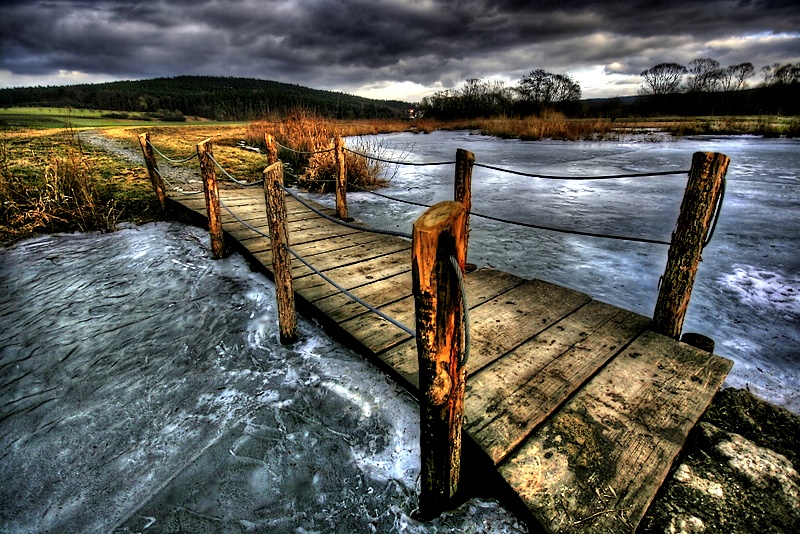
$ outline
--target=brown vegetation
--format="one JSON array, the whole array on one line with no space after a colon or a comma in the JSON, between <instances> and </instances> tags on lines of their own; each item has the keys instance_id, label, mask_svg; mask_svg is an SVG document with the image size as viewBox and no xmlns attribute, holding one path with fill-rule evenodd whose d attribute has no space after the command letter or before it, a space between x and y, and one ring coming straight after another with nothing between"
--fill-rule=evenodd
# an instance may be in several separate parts
<instances>
[{"instance_id":1,"label":"brown vegetation","mask_svg":"<svg viewBox=\"0 0 800 534\"><path fill-rule=\"evenodd\" d=\"M306 110L296 109L280 122L255 122L247 128L245 139L249 145L265 147L265 134L272 134L281 146L279 156L301 187L313 191L323 192L332 191L337 171L333 144L334 136L355 136L390 132L408 129L408 122L394 120L376 121L342 122L331 121ZM378 162L358 154L374 155L379 146L368 142L356 142L353 149L358 155L348 150L345 154L346 179L350 190L370 189L384 185L380 178L384 167Z\"/></svg>"},{"instance_id":2,"label":"brown vegetation","mask_svg":"<svg viewBox=\"0 0 800 534\"><path fill-rule=\"evenodd\" d=\"M155 217L157 211L142 170L126 168L108 156L86 148L73 130L68 129L47 135L25 136L23 131L4 136L0 141L0 242L15 240L44 232L65 231L112 230L120 218L125 217L139 221Z\"/></svg>"}]
</instances>

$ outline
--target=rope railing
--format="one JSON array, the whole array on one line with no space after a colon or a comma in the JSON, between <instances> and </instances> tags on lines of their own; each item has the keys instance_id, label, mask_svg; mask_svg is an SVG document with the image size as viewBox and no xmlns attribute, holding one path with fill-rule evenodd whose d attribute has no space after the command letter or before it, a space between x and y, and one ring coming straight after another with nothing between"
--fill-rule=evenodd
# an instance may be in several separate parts
<instances>
[{"instance_id":1,"label":"rope railing","mask_svg":"<svg viewBox=\"0 0 800 534\"><path fill-rule=\"evenodd\" d=\"M157 154L170 163L175 164L179 164L184 163L193 159L197 157L196 152L182 159L172 159L167 156L156 147L148 140L147 143Z\"/></svg>"},{"instance_id":2,"label":"rope railing","mask_svg":"<svg viewBox=\"0 0 800 534\"><path fill-rule=\"evenodd\" d=\"M174 184L165 177L158 168L153 168L154 171L168 187L177 193L181 195L190 195L202 193L204 192L201 190L194 190L186 191L179 187Z\"/></svg>"},{"instance_id":3,"label":"rope railing","mask_svg":"<svg viewBox=\"0 0 800 534\"><path fill-rule=\"evenodd\" d=\"M313 155L326 153L333 152L336 148L332 148L314 151L305 151L297 149L292 148L284 145L276 141L274 142L278 147L291 152L299 154L308 155Z\"/></svg>"},{"instance_id":4,"label":"rope railing","mask_svg":"<svg viewBox=\"0 0 800 534\"><path fill-rule=\"evenodd\" d=\"M510 220L484 214L478 212L470 211L469 215L497 222L529 228L567 234L578 235L588 237L602 238L635 242L665 245L669 246L671 242L646 238L629 237L609 234L598 233L567 229L549 226ZM363 191L383 198L411 205L429 208L431 205L416 202L398 198L368 190L362 188L358 188Z\"/></svg>"},{"instance_id":5,"label":"rope railing","mask_svg":"<svg viewBox=\"0 0 800 534\"><path fill-rule=\"evenodd\" d=\"M316 268L290 247L287 246L287 250L300 262L340 292L367 309L407 333L412 337L416 338L416 332L368 303L359 297L349 291Z\"/></svg>"},{"instance_id":6,"label":"rope railing","mask_svg":"<svg viewBox=\"0 0 800 534\"><path fill-rule=\"evenodd\" d=\"M382 158L368 154L365 154L345 147L344 150L358 156L371 160L389 164L411 166L433 166L452 165L456 163L455 161L427 162L412 162L393 160Z\"/></svg>"},{"instance_id":7,"label":"rope railing","mask_svg":"<svg viewBox=\"0 0 800 534\"><path fill-rule=\"evenodd\" d=\"M209 157L216 167L220 169L226 177L228 177L230 180L238 185L245 187L250 187L260 185L264 183L263 179L251 182L242 181L237 179L233 176L216 160L212 154L209 154Z\"/></svg>"},{"instance_id":8,"label":"rope railing","mask_svg":"<svg viewBox=\"0 0 800 534\"><path fill-rule=\"evenodd\" d=\"M338 224L347 228L383 235L399 237L410 239L412 238L411 234L404 232L378 229L360 225L356 225L330 216L306 201L282 184L276 181L276 185L282 189L309 210L331 222Z\"/></svg>"},{"instance_id":9,"label":"rope railing","mask_svg":"<svg viewBox=\"0 0 800 534\"><path fill-rule=\"evenodd\" d=\"M636 173L624 173L607 175L585 176L573 176L551 175L536 173L531 173L513 170L475 162L474 166L520 176L544 179L577 181L618 179L665 176L684 174L688 174L690 170L659 171Z\"/></svg>"},{"instance_id":10,"label":"rope railing","mask_svg":"<svg viewBox=\"0 0 800 534\"><path fill-rule=\"evenodd\" d=\"M219 201L221 206L233 217L241 224L250 230L256 233L265 238L270 239L270 235L267 233L251 225L242 219L220 198Z\"/></svg>"},{"instance_id":11,"label":"rope railing","mask_svg":"<svg viewBox=\"0 0 800 534\"><path fill-rule=\"evenodd\" d=\"M462 366L466 364L469 358L471 338L471 332L469 316L469 308L467 300L466 284L465 283L462 270L458 263L457 259L451 255L449 259L457 279L460 298L464 319L464 333L462 358L460 362Z\"/></svg>"}]
</instances>

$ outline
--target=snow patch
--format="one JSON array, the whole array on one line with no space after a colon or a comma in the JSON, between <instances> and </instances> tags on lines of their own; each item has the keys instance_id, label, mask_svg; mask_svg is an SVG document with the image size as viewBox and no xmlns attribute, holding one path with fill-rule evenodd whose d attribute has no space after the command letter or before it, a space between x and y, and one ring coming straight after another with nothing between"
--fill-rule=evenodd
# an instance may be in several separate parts
<instances>
[{"instance_id":1,"label":"snow patch","mask_svg":"<svg viewBox=\"0 0 800 534\"><path fill-rule=\"evenodd\" d=\"M736 293L741 303L764 312L772 312L800 316L800 277L784 276L780 274L747 265L735 266L733 273L720 277L719 282L728 289Z\"/></svg>"}]
</instances>

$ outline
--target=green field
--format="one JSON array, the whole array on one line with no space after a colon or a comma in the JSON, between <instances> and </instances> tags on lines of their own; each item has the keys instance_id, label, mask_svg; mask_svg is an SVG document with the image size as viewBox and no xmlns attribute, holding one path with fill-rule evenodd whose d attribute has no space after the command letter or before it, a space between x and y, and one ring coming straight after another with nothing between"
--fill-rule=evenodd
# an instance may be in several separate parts
<instances>
[{"instance_id":1,"label":"green field","mask_svg":"<svg viewBox=\"0 0 800 534\"><path fill-rule=\"evenodd\" d=\"M166 120L156 114L150 114L143 112L127 112L49 107L15 107L11 108L0 108L0 129L42 129L70 127L75 128L96 128L105 127L167 124L171 125L184 124L201 124L209 121L188 117L183 120Z\"/></svg>"}]
</instances>

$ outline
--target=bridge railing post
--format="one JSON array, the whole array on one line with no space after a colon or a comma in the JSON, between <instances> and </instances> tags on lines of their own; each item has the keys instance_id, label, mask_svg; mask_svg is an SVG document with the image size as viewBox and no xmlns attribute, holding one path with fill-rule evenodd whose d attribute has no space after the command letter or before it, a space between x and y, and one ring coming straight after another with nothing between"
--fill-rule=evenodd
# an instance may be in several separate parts
<instances>
[{"instance_id":1,"label":"bridge railing post","mask_svg":"<svg viewBox=\"0 0 800 534\"><path fill-rule=\"evenodd\" d=\"M338 133L334 138L334 148L337 172L335 188L336 202L336 216L342 220L350 220L348 210L346 197L347 185L347 181L345 159L344 142Z\"/></svg>"},{"instance_id":2,"label":"bridge railing post","mask_svg":"<svg viewBox=\"0 0 800 534\"><path fill-rule=\"evenodd\" d=\"M456 154L456 159L454 185L454 201L458 202L464 205L466 209L466 215L464 225L464 237L465 259L468 254L468 245L470 229L470 214L472 206L472 194L471 187L473 167L475 160L475 156L472 152L458 148Z\"/></svg>"},{"instance_id":3,"label":"bridge railing post","mask_svg":"<svg viewBox=\"0 0 800 534\"><path fill-rule=\"evenodd\" d=\"M224 245L223 234L218 186L215 166L212 160L213 156L212 144L210 139L206 139L196 146L202 174L205 198L207 207L209 231L211 241L212 255L214 259L221 259L224 255Z\"/></svg>"},{"instance_id":4,"label":"bridge railing post","mask_svg":"<svg viewBox=\"0 0 800 534\"><path fill-rule=\"evenodd\" d=\"M276 140L273 135L265 132L265 139L267 159L268 165L272 165L278 161L278 145Z\"/></svg>"},{"instance_id":5,"label":"bridge railing post","mask_svg":"<svg viewBox=\"0 0 800 534\"><path fill-rule=\"evenodd\" d=\"M151 183L159 201L162 209L165 209L165 204L166 194L164 184L158 169L157 163L153 149L150 143L150 138L149 133L144 133L139 135L139 140L150 179Z\"/></svg>"},{"instance_id":6,"label":"bridge railing post","mask_svg":"<svg viewBox=\"0 0 800 534\"><path fill-rule=\"evenodd\" d=\"M465 256L465 226L466 208L460 203L450 201L440 203L428 209L413 225L412 258L412 281L415 300L417 345L419 365L421 445L421 481L420 512L431 519L450 507L460 480L462 431L466 374L464 357L466 328L458 278L451 257L455 259L459 269L463 272Z\"/></svg>"},{"instance_id":7,"label":"bridge railing post","mask_svg":"<svg viewBox=\"0 0 800 534\"><path fill-rule=\"evenodd\" d=\"M267 215L270 235L273 268L277 302L280 342L285 345L294 343L298 338L293 282L291 272L291 259L288 247L288 237L285 192L280 186L284 184L282 163L277 161L266 168L263 172Z\"/></svg>"},{"instance_id":8,"label":"bridge railing post","mask_svg":"<svg viewBox=\"0 0 800 534\"><path fill-rule=\"evenodd\" d=\"M692 164L675 231L673 232L665 272L661 279L660 288L653 319L653 330L676 339L680 336L702 252L711 224L714 219L730 159L724 154L705 152L698 152L693 155Z\"/></svg>"}]
</instances>

